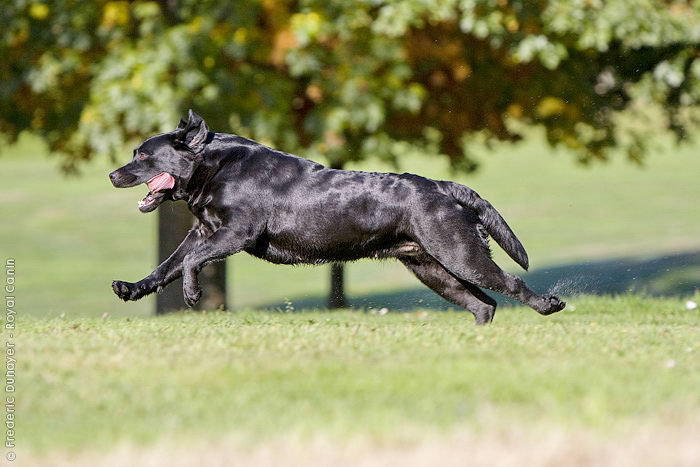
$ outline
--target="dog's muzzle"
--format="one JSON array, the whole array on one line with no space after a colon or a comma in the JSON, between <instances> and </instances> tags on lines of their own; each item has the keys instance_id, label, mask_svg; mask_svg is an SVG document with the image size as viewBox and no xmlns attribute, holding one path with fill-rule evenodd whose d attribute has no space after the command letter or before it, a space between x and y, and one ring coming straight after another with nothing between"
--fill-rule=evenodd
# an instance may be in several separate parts
<instances>
[{"instance_id":1,"label":"dog's muzzle","mask_svg":"<svg viewBox=\"0 0 700 467\"><path fill-rule=\"evenodd\" d=\"M118 169L109 174L109 178L112 183L114 187L123 188L133 186L137 179L135 175L127 173L120 173Z\"/></svg>"}]
</instances>

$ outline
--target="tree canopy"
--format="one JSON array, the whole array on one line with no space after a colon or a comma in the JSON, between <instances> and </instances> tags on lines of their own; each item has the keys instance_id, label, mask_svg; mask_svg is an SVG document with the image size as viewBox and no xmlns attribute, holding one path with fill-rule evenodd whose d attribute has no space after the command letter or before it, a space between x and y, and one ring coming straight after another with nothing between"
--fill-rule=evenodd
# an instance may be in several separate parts
<instances>
[{"instance_id":1,"label":"tree canopy","mask_svg":"<svg viewBox=\"0 0 700 467\"><path fill-rule=\"evenodd\" d=\"M321 154L337 164L371 155L392 159L411 146L429 155L445 154L457 168L473 168L466 144L475 134L487 140L518 140L527 125L543 125L550 144L568 146L583 160L606 157L612 148L622 148L634 159L642 158L650 128L670 130L682 138L697 122L696 105L700 99L700 6L695 2L639 0L568 0L532 1L478 0L276 0L222 2L210 0L144 1L10 0L0 10L0 132L13 138L26 129L42 136L63 158L67 169L94 155L115 156L129 141L173 128L184 110L190 106L206 117L211 129L234 132L299 154Z\"/></svg>"}]
</instances>

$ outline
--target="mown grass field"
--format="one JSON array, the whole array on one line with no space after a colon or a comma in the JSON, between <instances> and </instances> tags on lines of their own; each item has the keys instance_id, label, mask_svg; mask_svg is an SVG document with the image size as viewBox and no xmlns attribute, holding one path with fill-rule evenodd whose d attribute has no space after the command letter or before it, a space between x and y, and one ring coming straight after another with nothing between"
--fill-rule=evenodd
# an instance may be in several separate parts
<instances>
[{"instance_id":1,"label":"mown grass field","mask_svg":"<svg viewBox=\"0 0 700 467\"><path fill-rule=\"evenodd\" d=\"M601 449L602 441L619 445L638 438L643 427L659 439L672 435L680 450L666 452L670 445L659 446L664 462L679 460L678 455L697 455L697 435L700 430L700 366L698 334L700 315L677 300L631 296L614 298L579 297L570 309L544 319L529 309L511 308L499 312L494 326L474 327L470 314L422 310L414 313L307 312L283 313L253 311L174 315L163 318L106 319L86 318L24 319L21 323L21 375L18 388L22 447L34 462L97 465L109 461L133 466L155 454L160 465L175 465L187 458L195 465L235 465L238 458L265 465L248 457L257 449L273 449L262 456L270 461L293 444L297 452L281 462L302 464L320 438L328 463L359 439L362 450L348 456L371 456L432 440L453 440L446 445L437 443L429 457L466 465L482 439L503 440L502 450L520 450L520 461L540 452L531 438L541 435L541 445L564 450L572 466ZM552 438L552 432L581 436L580 441ZM638 451L629 454L646 466ZM401 465L412 465L416 459L404 458Z\"/></svg>"},{"instance_id":2,"label":"mown grass field","mask_svg":"<svg viewBox=\"0 0 700 467\"><path fill-rule=\"evenodd\" d=\"M320 303L327 290L327 268L277 267L243 255L229 261L232 305L238 311L151 317L152 300L123 304L110 293L111 279L138 280L155 265L155 217L136 212L144 189L115 190L105 176L115 165L100 160L85 166L81 177L63 177L43 148L30 138L5 150L0 158L0 192L4 221L0 225L2 255L16 259L18 329L17 430L19 465L207 465L390 465L700 465L700 346L700 311L686 309L685 300L699 302L700 252L700 164L696 147L667 146L639 169L619 160L589 169L574 164L571 155L548 150L536 138L520 147L498 146L494 154L476 150L484 169L473 176L453 176L443 162L408 155L399 169L438 178L452 178L474 187L501 211L528 248L535 278L557 273L571 307L547 319L526 308L499 308L493 327L475 327L470 314L435 310L415 299L422 286L396 263L357 262L347 267L350 300L371 297L373 307L339 312L304 309L304 304ZM604 283L623 273L632 277L615 291L635 282L669 298L576 296L586 285L579 272L588 268ZM495 246L496 261L514 272L516 267ZM362 168L395 170L374 160ZM289 312L259 311L272 303ZM386 302L389 314L375 314Z\"/></svg>"}]
</instances>

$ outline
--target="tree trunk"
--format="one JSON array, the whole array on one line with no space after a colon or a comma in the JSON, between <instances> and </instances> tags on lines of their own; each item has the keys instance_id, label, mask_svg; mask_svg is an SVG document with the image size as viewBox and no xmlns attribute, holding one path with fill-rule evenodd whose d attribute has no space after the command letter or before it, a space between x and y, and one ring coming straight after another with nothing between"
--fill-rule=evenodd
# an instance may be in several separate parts
<instances>
[{"instance_id":1,"label":"tree trunk","mask_svg":"<svg viewBox=\"0 0 700 467\"><path fill-rule=\"evenodd\" d=\"M167 259L178 246L192 226L194 219L184 202L171 202L163 205L158 209L158 259L159 263ZM202 297L194 309L201 310L212 310L226 307L226 265L225 260L207 265L199 274L199 281L203 292ZM162 314L186 308L182 293L182 279L180 278L165 287L161 293L157 295L156 306L156 314Z\"/></svg>"},{"instance_id":2,"label":"tree trunk","mask_svg":"<svg viewBox=\"0 0 700 467\"><path fill-rule=\"evenodd\" d=\"M328 299L328 309L346 308L348 306L344 291L344 265L341 263L332 263L330 270L330 291Z\"/></svg>"},{"instance_id":3,"label":"tree trunk","mask_svg":"<svg viewBox=\"0 0 700 467\"><path fill-rule=\"evenodd\" d=\"M330 309L347 308L348 304L345 294L344 287L344 265L341 263L332 263L330 269L330 289L328 299L328 308ZM335 161L330 164L330 168L335 169L342 169L342 162Z\"/></svg>"}]
</instances>

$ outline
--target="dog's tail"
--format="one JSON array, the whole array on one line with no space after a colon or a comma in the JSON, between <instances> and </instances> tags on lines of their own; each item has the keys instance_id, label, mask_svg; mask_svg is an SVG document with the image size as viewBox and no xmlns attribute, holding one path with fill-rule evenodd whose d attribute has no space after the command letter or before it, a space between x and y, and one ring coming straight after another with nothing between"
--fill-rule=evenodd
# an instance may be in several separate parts
<instances>
[{"instance_id":1,"label":"dog's tail","mask_svg":"<svg viewBox=\"0 0 700 467\"><path fill-rule=\"evenodd\" d=\"M487 201L479 196L478 193L467 187L453 182L448 182L448 188L450 193L458 203L474 211L490 235L514 261L526 270L529 268L529 262L528 255L520 241L503 218L493 206Z\"/></svg>"}]
</instances>

